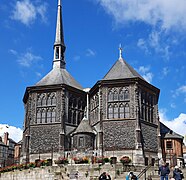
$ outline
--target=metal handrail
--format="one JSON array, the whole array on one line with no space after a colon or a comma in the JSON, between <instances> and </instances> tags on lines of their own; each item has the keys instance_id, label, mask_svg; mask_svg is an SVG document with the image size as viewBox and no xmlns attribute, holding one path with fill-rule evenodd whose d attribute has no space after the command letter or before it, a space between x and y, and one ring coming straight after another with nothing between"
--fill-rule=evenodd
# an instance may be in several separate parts
<instances>
[{"instance_id":1,"label":"metal handrail","mask_svg":"<svg viewBox=\"0 0 186 180\"><path fill-rule=\"evenodd\" d=\"M152 166L152 164L151 164L146 167L137 175L138 179L144 175ZM156 160L154 161L157 162L160 160L158 159Z\"/></svg>"}]
</instances>

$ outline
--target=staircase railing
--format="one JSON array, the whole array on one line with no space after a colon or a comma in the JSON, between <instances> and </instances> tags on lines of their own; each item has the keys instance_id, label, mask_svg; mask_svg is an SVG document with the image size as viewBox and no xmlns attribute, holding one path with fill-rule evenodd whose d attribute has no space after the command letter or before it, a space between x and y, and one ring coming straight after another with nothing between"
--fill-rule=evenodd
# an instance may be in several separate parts
<instances>
[{"instance_id":1,"label":"staircase railing","mask_svg":"<svg viewBox=\"0 0 186 180\"><path fill-rule=\"evenodd\" d=\"M146 175L146 172L154 165L151 164L146 167L137 175L138 179L141 178L145 173ZM155 163L159 161L159 159L158 159L154 161L156 162Z\"/></svg>"}]
</instances>

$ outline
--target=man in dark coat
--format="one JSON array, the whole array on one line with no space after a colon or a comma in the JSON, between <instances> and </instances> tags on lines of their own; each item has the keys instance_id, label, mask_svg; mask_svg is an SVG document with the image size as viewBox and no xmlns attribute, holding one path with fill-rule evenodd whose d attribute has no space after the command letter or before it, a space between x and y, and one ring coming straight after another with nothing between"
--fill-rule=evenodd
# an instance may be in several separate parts
<instances>
[{"instance_id":1,"label":"man in dark coat","mask_svg":"<svg viewBox=\"0 0 186 180\"><path fill-rule=\"evenodd\" d=\"M163 163L162 166L159 167L159 170L160 180L168 180L169 179L168 176L170 172L169 166L165 163Z\"/></svg>"}]
</instances>

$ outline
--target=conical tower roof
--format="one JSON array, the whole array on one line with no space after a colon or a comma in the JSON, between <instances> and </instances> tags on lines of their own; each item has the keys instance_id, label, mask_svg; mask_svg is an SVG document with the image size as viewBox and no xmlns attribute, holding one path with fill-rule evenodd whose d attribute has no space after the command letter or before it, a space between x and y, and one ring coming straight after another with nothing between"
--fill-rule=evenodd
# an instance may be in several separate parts
<instances>
[{"instance_id":1,"label":"conical tower roof","mask_svg":"<svg viewBox=\"0 0 186 180\"><path fill-rule=\"evenodd\" d=\"M142 76L135 71L134 68L132 68L121 56L115 63L104 77L103 80L113 80L120 79L135 78L137 77L142 79L145 80Z\"/></svg>"},{"instance_id":2,"label":"conical tower roof","mask_svg":"<svg viewBox=\"0 0 186 180\"><path fill-rule=\"evenodd\" d=\"M53 68L50 72L37 83L36 86L54 85L59 84L65 84L72 87L82 90L84 90L83 89L79 83L74 79L66 69L65 54L66 47L64 41L63 25L62 20L62 5L61 0L58 0L57 17L56 26L56 30L54 46L54 51Z\"/></svg>"}]
</instances>

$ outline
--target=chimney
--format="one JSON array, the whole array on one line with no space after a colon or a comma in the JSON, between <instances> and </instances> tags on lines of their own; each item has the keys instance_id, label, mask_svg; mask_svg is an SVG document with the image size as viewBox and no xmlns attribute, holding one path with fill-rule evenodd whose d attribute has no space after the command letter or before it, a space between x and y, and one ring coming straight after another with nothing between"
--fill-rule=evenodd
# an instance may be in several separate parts
<instances>
[{"instance_id":1,"label":"chimney","mask_svg":"<svg viewBox=\"0 0 186 180\"><path fill-rule=\"evenodd\" d=\"M8 145L8 139L9 133L7 132L5 133L4 134L4 144L7 145Z\"/></svg>"}]
</instances>

